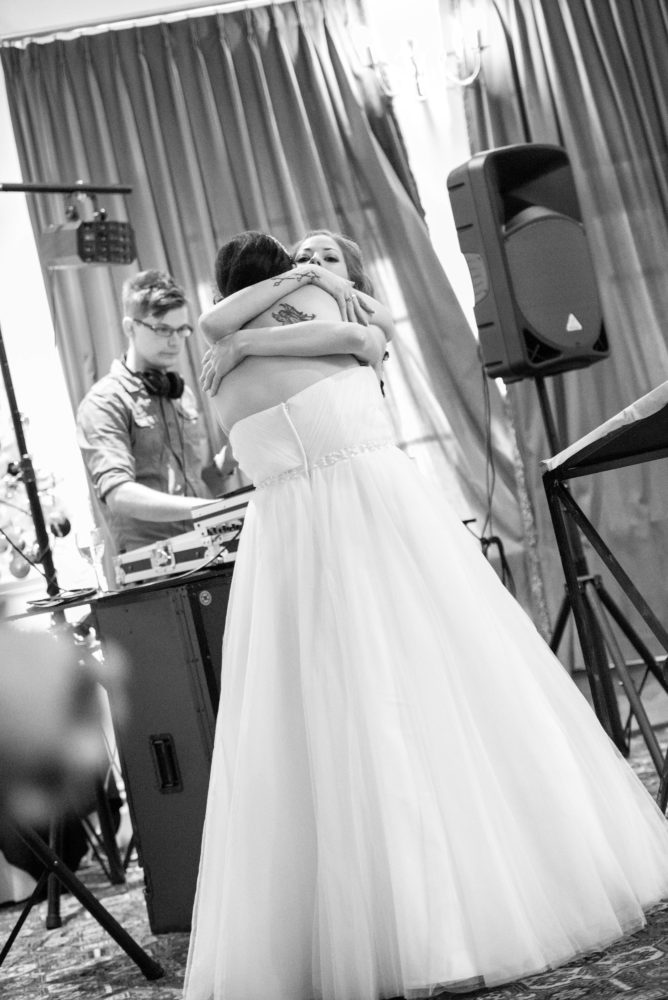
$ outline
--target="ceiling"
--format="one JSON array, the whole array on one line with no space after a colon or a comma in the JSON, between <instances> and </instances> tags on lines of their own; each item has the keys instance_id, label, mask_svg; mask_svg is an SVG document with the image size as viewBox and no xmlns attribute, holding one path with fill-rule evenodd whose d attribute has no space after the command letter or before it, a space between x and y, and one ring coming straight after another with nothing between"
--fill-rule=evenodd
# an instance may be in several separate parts
<instances>
[{"instance_id":1,"label":"ceiling","mask_svg":"<svg viewBox=\"0 0 668 1000\"><path fill-rule=\"evenodd\" d=\"M111 20L138 17L201 7L222 6L228 4L242 5L236 0L211 0L207 3L193 0L110 0L96 0L93 4L88 0L61 0L57 5L51 0L0 0L0 37L11 35L26 35L79 26Z\"/></svg>"}]
</instances>

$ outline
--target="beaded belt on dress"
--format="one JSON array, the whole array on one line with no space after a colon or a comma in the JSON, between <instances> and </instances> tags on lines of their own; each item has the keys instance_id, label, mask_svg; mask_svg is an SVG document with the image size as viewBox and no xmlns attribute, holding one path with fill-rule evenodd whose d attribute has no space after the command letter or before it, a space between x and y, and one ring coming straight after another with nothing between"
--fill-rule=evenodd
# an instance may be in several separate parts
<instances>
[{"instance_id":1,"label":"beaded belt on dress","mask_svg":"<svg viewBox=\"0 0 668 1000\"><path fill-rule=\"evenodd\" d=\"M378 441L363 443L353 446L346 447L332 451L310 463L308 467L298 466L267 478L256 484L256 489L260 489L310 474L314 470L326 467L369 451L373 451L392 446L394 442L388 439Z\"/></svg>"}]
</instances>

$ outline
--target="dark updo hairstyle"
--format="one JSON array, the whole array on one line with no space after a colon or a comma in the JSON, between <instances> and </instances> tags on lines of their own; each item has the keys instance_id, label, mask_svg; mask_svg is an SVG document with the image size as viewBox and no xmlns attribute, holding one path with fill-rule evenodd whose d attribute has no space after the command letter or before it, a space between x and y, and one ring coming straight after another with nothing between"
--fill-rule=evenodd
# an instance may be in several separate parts
<instances>
[{"instance_id":1,"label":"dark updo hairstyle","mask_svg":"<svg viewBox=\"0 0 668 1000\"><path fill-rule=\"evenodd\" d=\"M373 297L374 292L372 283L365 270L361 249L358 244L349 237L337 232L326 229L315 229L307 232L293 248L293 258L301 246L311 237L321 235L325 236L337 244L341 252L347 268L348 277L353 283L354 288Z\"/></svg>"},{"instance_id":2,"label":"dark updo hairstyle","mask_svg":"<svg viewBox=\"0 0 668 1000\"><path fill-rule=\"evenodd\" d=\"M234 236L219 249L215 262L215 279L218 292L223 298L241 289L268 278L274 277L290 269L293 265L292 259L284 246L271 236L257 231L246 231Z\"/></svg>"}]
</instances>

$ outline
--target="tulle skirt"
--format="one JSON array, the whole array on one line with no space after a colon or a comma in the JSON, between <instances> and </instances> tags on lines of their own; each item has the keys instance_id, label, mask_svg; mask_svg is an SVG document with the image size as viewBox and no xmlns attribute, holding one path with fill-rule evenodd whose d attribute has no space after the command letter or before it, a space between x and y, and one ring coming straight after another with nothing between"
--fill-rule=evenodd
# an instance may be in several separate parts
<instances>
[{"instance_id":1,"label":"tulle skirt","mask_svg":"<svg viewBox=\"0 0 668 1000\"><path fill-rule=\"evenodd\" d=\"M257 491L246 522L236 564L224 643L222 692L185 991L186 1000L364 1000L394 997L416 998L509 982L606 945L644 923L644 909L668 894L668 835L663 815L608 739L589 706L480 553L477 543L402 453L390 447L360 454Z\"/></svg>"}]
</instances>

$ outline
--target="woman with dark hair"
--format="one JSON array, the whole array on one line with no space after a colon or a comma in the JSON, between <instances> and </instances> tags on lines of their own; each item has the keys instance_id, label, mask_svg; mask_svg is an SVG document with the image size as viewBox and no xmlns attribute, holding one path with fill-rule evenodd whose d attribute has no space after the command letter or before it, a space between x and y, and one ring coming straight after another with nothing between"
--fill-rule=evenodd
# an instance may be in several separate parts
<instances>
[{"instance_id":1,"label":"woman with dark hair","mask_svg":"<svg viewBox=\"0 0 668 1000\"><path fill-rule=\"evenodd\" d=\"M218 295L224 298L259 281L275 277L289 270L292 265L292 261L284 247L272 237L255 231L243 232L221 247L217 255L214 268Z\"/></svg>"},{"instance_id":2,"label":"woman with dark hair","mask_svg":"<svg viewBox=\"0 0 668 1000\"><path fill-rule=\"evenodd\" d=\"M347 367L370 365L378 373L385 350L385 333L369 321L366 310L357 308L364 323L343 319L346 310L329 290L341 288L339 279L325 278L318 267L303 268L296 275L289 252L274 237L254 231L238 234L219 250L214 264L218 293L223 297L200 320L200 326L207 340L215 344L216 389L225 375L225 392L216 392L209 386L221 425L227 433L236 421L262 407L271 405L304 388L317 378ZM250 300L272 302L272 307L249 317ZM230 314L246 324L241 328L228 332ZM251 298L241 299L245 292L251 292Z\"/></svg>"},{"instance_id":3,"label":"woman with dark hair","mask_svg":"<svg viewBox=\"0 0 668 1000\"><path fill-rule=\"evenodd\" d=\"M291 290L311 283L329 294L338 306L341 319L367 325L371 322L383 331L387 343L393 338L394 327L390 311L372 296L372 284L364 269L362 254L358 245L348 237L325 230L308 233L297 246L294 258L287 257L287 251L276 241L268 250L267 258L255 267L250 255L257 255L257 247L246 256L244 249L247 245L243 233L219 250L216 264L217 304L203 317L202 330L212 347L205 353L202 363L201 385L206 392L215 397L221 380L227 372L234 340L221 344L226 338L233 336L261 313L278 303ZM221 291L220 272L233 262L230 256L242 254L247 258L243 270L235 270L234 286ZM281 247L280 266L281 282L267 273L267 268L276 263L276 246ZM383 384L382 362L388 356L386 351L374 367L382 388ZM256 274L256 281L243 283L249 268ZM253 232L252 237L274 238Z\"/></svg>"},{"instance_id":4,"label":"woman with dark hair","mask_svg":"<svg viewBox=\"0 0 668 1000\"><path fill-rule=\"evenodd\" d=\"M280 305L312 317L295 325L267 327L272 311L243 334L257 343L224 378L218 396L235 454L255 486L239 545L224 637L221 695L185 988L185 1000L368 1000L426 997L493 986L562 964L644 925L644 910L668 894L668 833L664 817L602 729L587 703L446 502L395 445L374 374L347 356L273 358L283 336L295 347L302 327L323 344L338 346L351 326L361 351L383 350L384 338L375 327L342 321L332 297L310 283L282 299ZM225 250L221 289L255 276L247 265L262 243L256 236Z\"/></svg>"}]
</instances>

